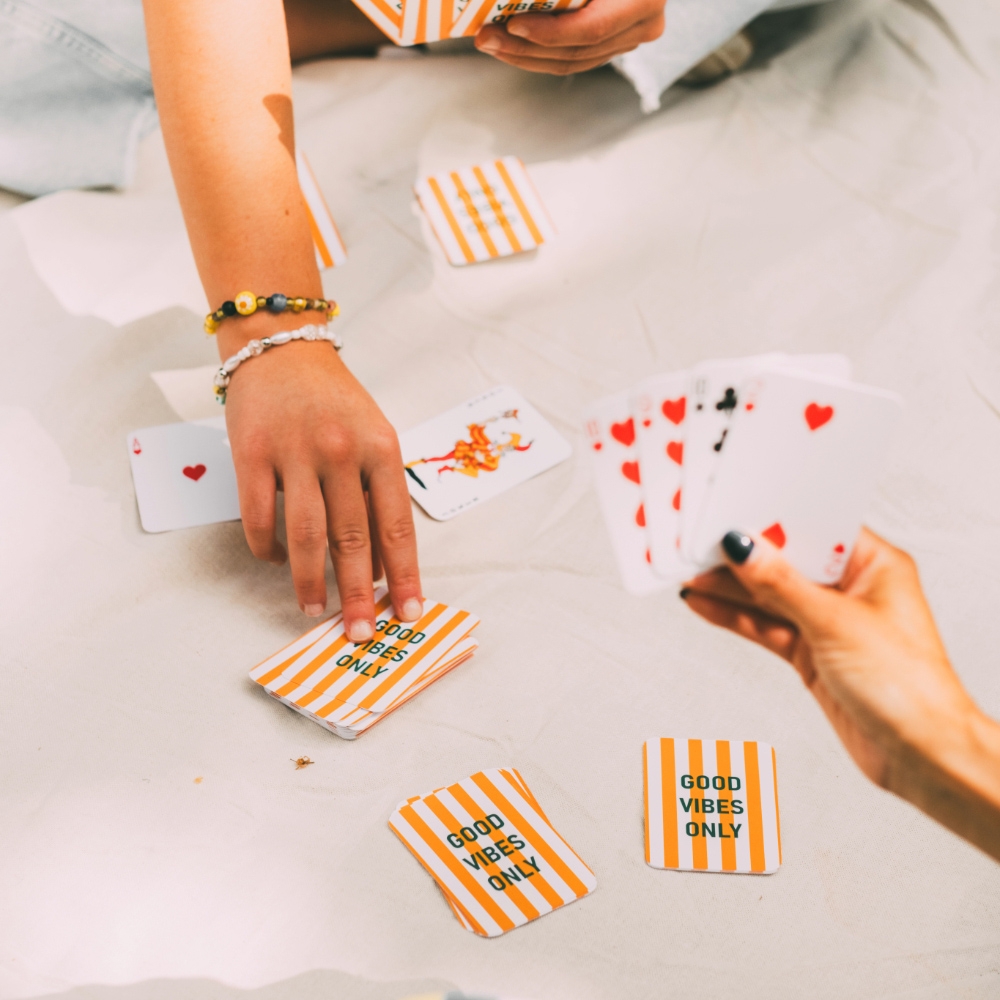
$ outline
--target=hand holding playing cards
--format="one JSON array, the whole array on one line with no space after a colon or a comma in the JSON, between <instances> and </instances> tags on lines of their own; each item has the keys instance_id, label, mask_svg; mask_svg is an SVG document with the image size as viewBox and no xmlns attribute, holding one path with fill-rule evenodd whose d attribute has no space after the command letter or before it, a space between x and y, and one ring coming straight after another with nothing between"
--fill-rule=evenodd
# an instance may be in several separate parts
<instances>
[{"instance_id":1,"label":"hand holding playing cards","mask_svg":"<svg viewBox=\"0 0 1000 1000\"><path fill-rule=\"evenodd\" d=\"M392 602L400 617L412 621L421 613L421 592L411 507L395 432L374 402L327 343L296 343L263 355L234 374L227 400L227 424L237 475L244 530L251 549L258 558L283 563L287 553L276 537L276 488L283 487L289 558L297 597L304 613L317 617L326 607L325 560L328 542L337 579L347 633L355 642L370 639L374 630L373 576L380 575L378 561L383 562Z\"/></svg>"},{"instance_id":2,"label":"hand holding playing cards","mask_svg":"<svg viewBox=\"0 0 1000 1000\"><path fill-rule=\"evenodd\" d=\"M478 32L475 43L478 49L512 65L535 72L563 75L586 71L605 64L615 56L632 50L643 43L655 40L664 30L664 0L592 0L586 7L567 13L531 13L516 16L504 25L487 25Z\"/></svg>"},{"instance_id":3,"label":"hand holding playing cards","mask_svg":"<svg viewBox=\"0 0 1000 1000\"><path fill-rule=\"evenodd\" d=\"M695 577L682 592L691 608L707 620L748 638L790 661L813 694L853 758L871 780L906 799L1000 860L1000 726L979 710L954 673L923 594L913 559L868 531L862 531L840 585L832 589L810 582L787 564L770 544L731 532L724 543L731 565Z\"/></svg>"}]
</instances>

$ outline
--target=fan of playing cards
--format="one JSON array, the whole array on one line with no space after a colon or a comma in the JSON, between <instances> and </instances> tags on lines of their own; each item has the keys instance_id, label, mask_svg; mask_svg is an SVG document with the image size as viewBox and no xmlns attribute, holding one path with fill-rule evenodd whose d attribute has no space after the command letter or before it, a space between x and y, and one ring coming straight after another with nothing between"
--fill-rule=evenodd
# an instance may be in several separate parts
<instances>
[{"instance_id":1,"label":"fan of playing cards","mask_svg":"<svg viewBox=\"0 0 1000 1000\"><path fill-rule=\"evenodd\" d=\"M891 392L851 382L850 362L841 355L788 355L776 353L739 359L703 362L690 370L653 376L632 389L595 402L585 416L600 501L626 590L641 596L723 562L719 541L731 529L763 536L780 549L791 564L813 580L829 584L839 581L857 536L901 408L901 399Z\"/></svg>"}]
</instances>

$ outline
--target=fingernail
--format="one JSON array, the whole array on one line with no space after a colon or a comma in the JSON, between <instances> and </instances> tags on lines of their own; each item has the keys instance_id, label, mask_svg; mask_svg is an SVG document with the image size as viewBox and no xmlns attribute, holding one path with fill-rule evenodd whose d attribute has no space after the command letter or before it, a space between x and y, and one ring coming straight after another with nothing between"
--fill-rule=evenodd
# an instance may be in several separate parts
<instances>
[{"instance_id":1,"label":"fingernail","mask_svg":"<svg viewBox=\"0 0 1000 1000\"><path fill-rule=\"evenodd\" d=\"M529 36L529 29L525 26L521 24L515 19L514 19L507 23L507 31L512 34L519 37L525 38Z\"/></svg>"},{"instance_id":2,"label":"fingernail","mask_svg":"<svg viewBox=\"0 0 1000 1000\"><path fill-rule=\"evenodd\" d=\"M306 615L310 617L318 617L323 614L325 607L323 604L316 603L314 604L307 604L303 606L303 610Z\"/></svg>"},{"instance_id":3,"label":"fingernail","mask_svg":"<svg viewBox=\"0 0 1000 1000\"><path fill-rule=\"evenodd\" d=\"M682 588L679 592L678 597L683 600L686 600L690 593L691 592L689 588Z\"/></svg>"},{"instance_id":4,"label":"fingernail","mask_svg":"<svg viewBox=\"0 0 1000 1000\"><path fill-rule=\"evenodd\" d=\"M370 639L374 634L374 626L370 621L360 620L353 622L348 631L348 638L354 643L364 642Z\"/></svg>"},{"instance_id":5,"label":"fingernail","mask_svg":"<svg viewBox=\"0 0 1000 1000\"><path fill-rule=\"evenodd\" d=\"M411 598L404 602L401 613L402 619L408 621L415 621L421 616L423 608L422 602L415 598Z\"/></svg>"},{"instance_id":6,"label":"fingernail","mask_svg":"<svg viewBox=\"0 0 1000 1000\"><path fill-rule=\"evenodd\" d=\"M737 565L742 565L747 561L754 547L754 541L747 535L738 531L730 531L723 537L721 545L729 559Z\"/></svg>"},{"instance_id":7,"label":"fingernail","mask_svg":"<svg viewBox=\"0 0 1000 1000\"><path fill-rule=\"evenodd\" d=\"M476 47L481 51L491 54L500 50L501 46L497 39L489 37L481 42L477 40Z\"/></svg>"}]
</instances>

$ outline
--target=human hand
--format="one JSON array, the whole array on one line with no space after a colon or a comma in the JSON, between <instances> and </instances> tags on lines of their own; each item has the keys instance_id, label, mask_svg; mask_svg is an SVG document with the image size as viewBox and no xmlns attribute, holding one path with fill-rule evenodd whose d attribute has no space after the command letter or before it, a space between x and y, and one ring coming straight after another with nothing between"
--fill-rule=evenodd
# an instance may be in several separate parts
<instances>
[{"instance_id":1,"label":"human hand","mask_svg":"<svg viewBox=\"0 0 1000 1000\"><path fill-rule=\"evenodd\" d=\"M563 13L528 13L515 16L504 24L485 25L475 37L476 48L502 61L535 72L563 75L586 71L605 64L615 56L632 50L643 43L655 40L664 30L664 0L593 0L582 9Z\"/></svg>"},{"instance_id":2,"label":"human hand","mask_svg":"<svg viewBox=\"0 0 1000 1000\"><path fill-rule=\"evenodd\" d=\"M294 587L303 612L318 617L326 607L325 558L329 546L339 590L347 635L353 641L367 641L374 633L373 579L380 578L383 563L393 607L402 620L413 621L421 615L421 590L411 506L396 433L370 396L351 374L329 343L295 341L261 355L234 371L227 395L227 426L236 470L244 532L254 556L276 563L284 562L287 553L276 537L276 489L284 489L286 533Z\"/></svg>"},{"instance_id":3,"label":"human hand","mask_svg":"<svg viewBox=\"0 0 1000 1000\"><path fill-rule=\"evenodd\" d=\"M913 747L925 748L941 738L942 731L963 727L977 710L952 669L922 591L913 559L870 532L863 529L841 582L835 589L812 583L787 564L766 540L756 540L744 564L731 559L747 550L731 539L747 538L734 532L727 536L730 565L698 576L685 585L682 595L695 613L777 653L793 665L826 714L851 756L872 781L894 790L902 760Z\"/></svg>"}]
</instances>

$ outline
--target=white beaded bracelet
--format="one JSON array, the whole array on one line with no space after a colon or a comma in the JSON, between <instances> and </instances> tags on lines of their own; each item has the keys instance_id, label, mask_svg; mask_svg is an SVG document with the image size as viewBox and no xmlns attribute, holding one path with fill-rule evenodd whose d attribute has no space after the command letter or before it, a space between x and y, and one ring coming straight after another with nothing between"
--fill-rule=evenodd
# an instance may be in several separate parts
<instances>
[{"instance_id":1,"label":"white beaded bracelet","mask_svg":"<svg viewBox=\"0 0 1000 1000\"><path fill-rule=\"evenodd\" d=\"M251 340L239 351L224 362L214 377L215 394L219 403L225 406L227 390L230 383L232 373L245 361L260 354L274 346L280 346L296 340L311 341L328 341L339 352L343 345L341 339L332 329L332 324L317 325L311 324L292 331L284 331L265 338Z\"/></svg>"}]
</instances>

